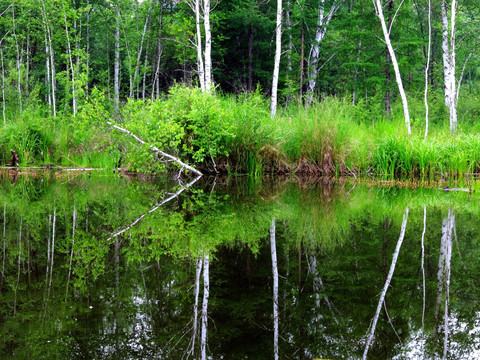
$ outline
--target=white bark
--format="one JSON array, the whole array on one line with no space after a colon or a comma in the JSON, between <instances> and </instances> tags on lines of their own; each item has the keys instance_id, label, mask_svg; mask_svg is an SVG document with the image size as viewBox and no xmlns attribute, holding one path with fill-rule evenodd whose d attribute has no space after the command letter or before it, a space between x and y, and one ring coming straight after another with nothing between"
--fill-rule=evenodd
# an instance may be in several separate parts
<instances>
[{"instance_id":1,"label":"white bark","mask_svg":"<svg viewBox=\"0 0 480 360\"><path fill-rule=\"evenodd\" d=\"M278 268L277 261L276 240L276 236L275 219L273 216L272 218L270 230L271 255L272 263L273 285L273 309L274 331L274 359L277 360L279 359L279 350L278 343L279 323L278 300Z\"/></svg>"},{"instance_id":2,"label":"white bark","mask_svg":"<svg viewBox=\"0 0 480 360\"><path fill-rule=\"evenodd\" d=\"M207 360L206 352L207 342L208 311L209 289L209 254L205 254L203 262L203 277L204 287L202 307L202 317L201 322L202 320L201 339L201 360Z\"/></svg>"},{"instance_id":3,"label":"white bark","mask_svg":"<svg viewBox=\"0 0 480 360\"><path fill-rule=\"evenodd\" d=\"M50 68L50 79L51 85L50 83L51 98L52 112L54 117L56 117L56 79L55 64L53 46L51 30L49 23L46 9L44 0L42 0L42 16L43 20L42 20L45 31L46 37L47 37L46 42L46 47L48 48L47 55L48 60L50 65L46 68Z\"/></svg>"},{"instance_id":4,"label":"white bark","mask_svg":"<svg viewBox=\"0 0 480 360\"><path fill-rule=\"evenodd\" d=\"M271 119L275 118L276 114L277 106L277 101L278 83L280 62L281 52L281 44L282 22L282 0L277 0L276 27L276 44L275 51L274 68L272 82L271 107Z\"/></svg>"},{"instance_id":5,"label":"white bark","mask_svg":"<svg viewBox=\"0 0 480 360\"><path fill-rule=\"evenodd\" d=\"M202 38L200 24L200 0L195 0L195 8L194 8L196 19L196 39L197 59L197 63L198 73L200 85L202 92L205 92L206 87L205 84L205 77L203 57L202 53L203 49L202 44Z\"/></svg>"},{"instance_id":6,"label":"white bark","mask_svg":"<svg viewBox=\"0 0 480 360\"><path fill-rule=\"evenodd\" d=\"M16 59L17 81L17 88L19 99L19 111L22 112L22 101L21 80L21 63L20 52L17 35L16 34L15 13L15 5L13 5L12 8L12 15L13 31L13 35L15 40L16 54Z\"/></svg>"},{"instance_id":7,"label":"white bark","mask_svg":"<svg viewBox=\"0 0 480 360\"><path fill-rule=\"evenodd\" d=\"M404 238L407 223L409 208L407 207L403 216L403 220L400 234L392 260L391 266L381 294L375 315L371 327L370 333L368 337L363 355L364 360L367 358L368 351L371 344L373 340L377 322L385 299L386 293L390 284L395 268L400 249Z\"/></svg>"},{"instance_id":8,"label":"white bark","mask_svg":"<svg viewBox=\"0 0 480 360\"><path fill-rule=\"evenodd\" d=\"M456 12L457 4L456 0L452 0L451 7L451 14L450 24L449 24L447 4L445 0L443 0L441 5L442 19L442 52L444 76L444 84L445 104L449 109L450 131L453 135L455 131L457 123L457 110L455 97L456 93L455 87L456 89L455 73L456 69L455 50L455 36L456 32L455 25Z\"/></svg>"},{"instance_id":9,"label":"white bark","mask_svg":"<svg viewBox=\"0 0 480 360\"><path fill-rule=\"evenodd\" d=\"M200 176L202 175L202 173L196 169L183 162L178 158L164 152L152 145L149 145L149 148L153 151L172 161L176 162L184 168L189 170ZM128 130L127 130L116 125L115 125L109 121L107 121L107 123L116 129L127 134L132 137L138 142L141 144L146 145L145 141L144 141Z\"/></svg>"},{"instance_id":10,"label":"white bark","mask_svg":"<svg viewBox=\"0 0 480 360\"><path fill-rule=\"evenodd\" d=\"M199 176L186 185L181 187L179 190L150 209L145 213L139 216L131 223L127 226L122 229L117 231L110 236L106 241L108 242L113 238L117 237L130 229L138 223L147 215L154 212L155 211L166 203L177 197L185 190L194 184L201 177ZM88 228L88 223L87 226Z\"/></svg>"},{"instance_id":11,"label":"white bark","mask_svg":"<svg viewBox=\"0 0 480 360\"><path fill-rule=\"evenodd\" d=\"M114 100L115 106L118 110L119 104L120 82L120 20L121 22L120 15L120 5L118 0L117 0L116 4L115 31L115 50L114 73Z\"/></svg>"},{"instance_id":12,"label":"white bark","mask_svg":"<svg viewBox=\"0 0 480 360\"><path fill-rule=\"evenodd\" d=\"M202 267L202 258L198 257L196 261L196 274L194 291L195 297L194 307L193 326L191 346L190 351L190 355L193 357L195 348L195 341L197 336L198 314L199 293L200 291L200 278Z\"/></svg>"},{"instance_id":13,"label":"white bark","mask_svg":"<svg viewBox=\"0 0 480 360\"><path fill-rule=\"evenodd\" d=\"M65 301L67 301L69 283L71 278L72 268L73 258L74 254L75 236L76 223L77 215L76 207L74 206L72 221L72 239L70 256L69 267L67 282L66 288Z\"/></svg>"},{"instance_id":14,"label":"white bark","mask_svg":"<svg viewBox=\"0 0 480 360\"><path fill-rule=\"evenodd\" d=\"M68 27L67 15L66 13L65 6L63 6L65 29L67 44L67 52L70 68L71 73L72 99L72 104L73 116L76 117L77 109L77 98L75 80L75 76L76 70L73 64L73 57L72 53L70 37Z\"/></svg>"},{"instance_id":15,"label":"white bark","mask_svg":"<svg viewBox=\"0 0 480 360\"><path fill-rule=\"evenodd\" d=\"M2 111L4 126L6 126L6 108L5 89L5 76L4 57L3 48L1 42L0 45L0 55L1 59L2 75Z\"/></svg>"},{"instance_id":16,"label":"white bark","mask_svg":"<svg viewBox=\"0 0 480 360\"><path fill-rule=\"evenodd\" d=\"M313 100L313 95L316 85L316 81L319 70L318 66L320 54L320 45L324 38L329 24L334 14L337 12L342 1L334 1L327 15L325 17L325 0L320 0L318 11L318 16L317 25L315 33L315 42L311 46L309 59L308 60L309 78L307 86L307 105L311 104Z\"/></svg>"},{"instance_id":17,"label":"white bark","mask_svg":"<svg viewBox=\"0 0 480 360\"><path fill-rule=\"evenodd\" d=\"M4 204L3 219L3 252L2 271L2 281L5 276L5 269L6 251L6 203Z\"/></svg>"},{"instance_id":18,"label":"white bark","mask_svg":"<svg viewBox=\"0 0 480 360\"><path fill-rule=\"evenodd\" d=\"M403 83L401 77L400 71L396 57L395 52L391 43L389 30L388 31L383 13L382 5L380 0L372 0L374 4L375 9L381 23L382 30L384 35L384 39L391 57L392 64L394 68L396 80L402 102L404 113L405 122L407 129L407 133L411 134L410 118L409 114L409 110L407 98L404 90Z\"/></svg>"},{"instance_id":19,"label":"white bark","mask_svg":"<svg viewBox=\"0 0 480 360\"><path fill-rule=\"evenodd\" d=\"M147 16L146 17L144 25L140 44L137 52L137 56L135 64L134 74L133 81L133 85L137 84L138 79L139 71L141 65L140 61L143 50L143 46L150 18L151 7L149 7ZM133 98L133 86L130 90L130 97Z\"/></svg>"},{"instance_id":20,"label":"white bark","mask_svg":"<svg viewBox=\"0 0 480 360\"><path fill-rule=\"evenodd\" d=\"M428 41L427 58L427 62L425 70L425 85L424 100L426 112L425 118L426 122L425 129L425 140L428 135L429 120L429 116L428 93L428 79L429 79L428 75L430 66L431 50L432 31L431 22L431 0L428 0Z\"/></svg>"},{"instance_id":21,"label":"white bark","mask_svg":"<svg viewBox=\"0 0 480 360\"><path fill-rule=\"evenodd\" d=\"M425 255L424 240L426 229L426 218L427 212L425 204L424 206L424 222L422 235L421 240L422 257L421 262L422 277L423 283L422 281L423 287L422 285L423 293L423 298L422 319L422 337L424 334L424 324L426 305L426 291L425 274L425 270L424 263Z\"/></svg>"},{"instance_id":22,"label":"white bark","mask_svg":"<svg viewBox=\"0 0 480 360\"><path fill-rule=\"evenodd\" d=\"M211 37L210 14L210 0L204 0L204 6L203 10L204 16L205 41L205 89L207 92L211 91L212 85L212 68L211 51L212 41Z\"/></svg>"}]
</instances>

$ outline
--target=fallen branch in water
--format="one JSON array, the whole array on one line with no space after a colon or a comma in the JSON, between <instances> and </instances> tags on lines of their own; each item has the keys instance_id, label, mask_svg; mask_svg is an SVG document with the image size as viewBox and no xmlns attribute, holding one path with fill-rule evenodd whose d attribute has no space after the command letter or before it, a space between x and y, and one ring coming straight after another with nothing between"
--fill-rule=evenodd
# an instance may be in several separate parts
<instances>
[{"instance_id":1,"label":"fallen branch in water","mask_svg":"<svg viewBox=\"0 0 480 360\"><path fill-rule=\"evenodd\" d=\"M189 165L183 162L178 158L171 155L162 151L155 146L151 145L148 145L151 150L175 162L180 165L184 168L189 170L202 177L202 173L196 169ZM114 124L111 122L107 120L107 123L114 128L132 137L138 142L143 145L147 145L146 142L141 139L130 131L126 129Z\"/></svg>"},{"instance_id":2,"label":"fallen branch in water","mask_svg":"<svg viewBox=\"0 0 480 360\"><path fill-rule=\"evenodd\" d=\"M173 199L177 197L186 189L193 185L202 176L199 176L186 185L181 187L178 191L172 194L161 202L150 209L145 213L137 217L134 221L124 228L116 232L110 236L107 240L107 242L116 237L127 231L137 224L138 223L147 215L155 211L166 203Z\"/></svg>"}]
</instances>

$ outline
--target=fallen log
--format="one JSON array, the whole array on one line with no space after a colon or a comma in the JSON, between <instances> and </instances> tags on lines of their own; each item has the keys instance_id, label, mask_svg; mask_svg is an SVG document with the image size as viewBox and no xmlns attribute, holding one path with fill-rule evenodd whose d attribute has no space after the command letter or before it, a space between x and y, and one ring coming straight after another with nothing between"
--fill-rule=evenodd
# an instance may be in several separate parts
<instances>
[{"instance_id":1,"label":"fallen log","mask_svg":"<svg viewBox=\"0 0 480 360\"><path fill-rule=\"evenodd\" d=\"M155 146L151 145L148 144L130 131L126 129L114 124L111 122L107 120L107 123L114 128L128 135L133 138L139 143L143 145L148 145L151 150L175 162L180 165L184 168L189 170L202 177L202 173L193 167L183 162L178 158L162 151Z\"/></svg>"}]
</instances>

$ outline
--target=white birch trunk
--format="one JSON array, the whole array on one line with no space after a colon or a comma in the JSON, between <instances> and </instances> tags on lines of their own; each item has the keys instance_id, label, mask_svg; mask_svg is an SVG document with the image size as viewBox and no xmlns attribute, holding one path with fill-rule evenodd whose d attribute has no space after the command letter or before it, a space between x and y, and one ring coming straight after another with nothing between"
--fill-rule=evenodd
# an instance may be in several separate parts
<instances>
[{"instance_id":1,"label":"white birch trunk","mask_svg":"<svg viewBox=\"0 0 480 360\"><path fill-rule=\"evenodd\" d=\"M51 88L50 67L49 53L49 49L46 30L45 28L45 44L46 64L46 79L45 83L47 88L47 99L49 106L50 111L52 107Z\"/></svg>"},{"instance_id":2,"label":"white birch trunk","mask_svg":"<svg viewBox=\"0 0 480 360\"><path fill-rule=\"evenodd\" d=\"M212 85L212 65L211 54L212 40L211 36L210 13L210 0L203 0L204 4L203 13L204 18L205 40L205 54L204 52L205 60L205 89L207 92L211 91Z\"/></svg>"},{"instance_id":3,"label":"white birch trunk","mask_svg":"<svg viewBox=\"0 0 480 360\"><path fill-rule=\"evenodd\" d=\"M3 252L2 271L2 282L5 275L5 269L6 251L6 202L4 205L3 218L4 222L3 223Z\"/></svg>"},{"instance_id":4,"label":"white birch trunk","mask_svg":"<svg viewBox=\"0 0 480 360\"><path fill-rule=\"evenodd\" d=\"M395 52L391 43L389 30L388 31L383 13L382 5L380 0L372 0L374 4L377 15L379 18L384 36L384 39L391 57L392 64L394 68L396 80L402 102L404 113L405 122L407 129L407 133L411 134L410 120L408 103L406 95L404 89L398 64L396 57Z\"/></svg>"},{"instance_id":5,"label":"white birch trunk","mask_svg":"<svg viewBox=\"0 0 480 360\"><path fill-rule=\"evenodd\" d=\"M207 340L208 311L209 289L209 254L205 254L203 262L203 273L204 289L202 307L202 317L201 322L202 320L201 339L201 359L206 360L207 358L206 354Z\"/></svg>"},{"instance_id":6,"label":"white birch trunk","mask_svg":"<svg viewBox=\"0 0 480 360\"><path fill-rule=\"evenodd\" d=\"M49 66L46 67L50 69L50 89L52 110L53 116L56 117L56 81L55 64L53 46L51 30L49 23L46 9L44 0L42 0L42 16L43 20L42 20L44 27L47 39L46 40L46 47L49 49L46 51L47 57L47 61L49 61Z\"/></svg>"},{"instance_id":7,"label":"white birch trunk","mask_svg":"<svg viewBox=\"0 0 480 360\"><path fill-rule=\"evenodd\" d=\"M195 297L194 308L193 325L192 338L190 352L189 352L193 358L195 347L195 341L197 336L198 318L198 305L199 301L200 283L200 278L202 267L202 258L198 257L196 261L196 274L194 291Z\"/></svg>"},{"instance_id":8,"label":"white birch trunk","mask_svg":"<svg viewBox=\"0 0 480 360\"><path fill-rule=\"evenodd\" d=\"M54 259L55 243L55 239L56 219L56 210L54 210L53 214L53 218L52 237L51 247L50 262L50 273L49 288L49 292L52 285L53 271Z\"/></svg>"},{"instance_id":9,"label":"white birch trunk","mask_svg":"<svg viewBox=\"0 0 480 360\"><path fill-rule=\"evenodd\" d=\"M282 0L277 0L276 27L276 44L275 53L274 68L272 82L271 107L271 119L275 118L277 109L277 101L278 83L280 62L281 52L281 44L282 22Z\"/></svg>"},{"instance_id":10,"label":"white birch trunk","mask_svg":"<svg viewBox=\"0 0 480 360\"><path fill-rule=\"evenodd\" d=\"M381 310L385 299L386 293L390 284L395 268L400 249L404 238L407 223L409 208L407 207L403 216L403 220L400 234L392 260L391 266L381 294L375 315L371 327L370 333L368 337L362 359L367 359L368 350L373 340L376 327Z\"/></svg>"},{"instance_id":11,"label":"white birch trunk","mask_svg":"<svg viewBox=\"0 0 480 360\"><path fill-rule=\"evenodd\" d=\"M63 8L65 28L65 31L67 43L67 52L70 68L71 73L72 99L72 104L73 116L76 117L77 109L77 97L75 83L75 72L76 74L75 68L73 64L73 55L72 53L70 37L68 29L68 24L66 11L64 6Z\"/></svg>"},{"instance_id":12,"label":"white birch trunk","mask_svg":"<svg viewBox=\"0 0 480 360\"><path fill-rule=\"evenodd\" d=\"M273 285L273 309L274 331L274 359L279 360L278 334L279 334L279 323L278 300L278 268L277 261L276 240L276 236L275 219L273 216L272 219L270 230L271 255L272 263Z\"/></svg>"},{"instance_id":13,"label":"white birch trunk","mask_svg":"<svg viewBox=\"0 0 480 360\"><path fill-rule=\"evenodd\" d=\"M421 240L421 247L422 253L421 264L423 287L422 285L423 293L423 298L422 319L422 337L424 334L424 324L426 305L426 290L425 273L425 269L424 265L425 261L425 252L424 241L426 230L426 218L427 212L425 204L424 207L424 217L423 230Z\"/></svg>"},{"instance_id":14,"label":"white birch trunk","mask_svg":"<svg viewBox=\"0 0 480 360\"><path fill-rule=\"evenodd\" d=\"M67 301L69 284L71 278L72 268L73 258L74 254L75 236L76 222L77 216L76 207L74 206L72 222L72 239L70 256L69 267L67 282L66 288L65 301Z\"/></svg>"},{"instance_id":15,"label":"white birch trunk","mask_svg":"<svg viewBox=\"0 0 480 360\"><path fill-rule=\"evenodd\" d=\"M4 57L3 48L1 42L0 44L0 53L2 72L2 111L4 126L6 126L6 108L5 89L5 76Z\"/></svg>"},{"instance_id":16,"label":"white birch trunk","mask_svg":"<svg viewBox=\"0 0 480 360\"><path fill-rule=\"evenodd\" d=\"M18 43L18 41L16 33L15 14L15 5L13 5L12 8L12 15L13 31L13 35L15 40L16 54L16 58L17 80L17 88L19 99L19 108L20 114L22 111L22 101L21 80L21 64L20 51Z\"/></svg>"},{"instance_id":17,"label":"white birch trunk","mask_svg":"<svg viewBox=\"0 0 480 360\"><path fill-rule=\"evenodd\" d=\"M202 37L200 25L200 0L195 0L195 6L196 26L196 39L197 59L197 63L198 73L200 85L202 92L205 92L206 87L205 84L205 75L203 58L202 51Z\"/></svg>"},{"instance_id":18,"label":"white birch trunk","mask_svg":"<svg viewBox=\"0 0 480 360\"><path fill-rule=\"evenodd\" d=\"M425 70L425 85L424 100L426 113L425 118L426 123L425 128L425 140L428 135L429 120L429 116L428 93L428 81L429 77L428 77L430 65L431 51L432 30L431 23L431 0L428 0L428 41L427 58L427 62Z\"/></svg>"},{"instance_id":19,"label":"white birch trunk","mask_svg":"<svg viewBox=\"0 0 480 360\"><path fill-rule=\"evenodd\" d=\"M120 19L120 5L118 0L117 0L116 4L115 31L115 50L114 73L114 103L116 108L118 109L119 105L120 81Z\"/></svg>"},{"instance_id":20,"label":"white birch trunk","mask_svg":"<svg viewBox=\"0 0 480 360\"><path fill-rule=\"evenodd\" d=\"M149 7L147 16L146 17L144 25L140 44L137 52L137 56L135 64L134 74L133 81L133 85L136 85L138 81L139 70L141 65L141 56L143 51L143 47L144 41L148 26L150 18L151 7ZM131 87L130 96L132 99L133 97L133 87ZM137 91L137 95L138 97L138 93Z\"/></svg>"},{"instance_id":21,"label":"white birch trunk","mask_svg":"<svg viewBox=\"0 0 480 360\"><path fill-rule=\"evenodd\" d=\"M308 65L309 79L307 85L307 105L311 104L313 100L313 95L316 85L316 81L319 70L318 66L320 54L320 45L325 36L327 28L333 16L337 11L339 7L339 2L335 1L332 5L326 17L325 14L325 0L320 0L318 8L318 16L317 25L315 33L315 42L311 45L310 54L308 61Z\"/></svg>"},{"instance_id":22,"label":"white birch trunk","mask_svg":"<svg viewBox=\"0 0 480 360\"><path fill-rule=\"evenodd\" d=\"M444 79L444 84L445 104L449 109L450 131L453 135L455 131L457 122L457 115L455 95L456 95L455 73L456 69L455 67L456 63L455 56L455 35L456 31L455 26L456 11L457 5L456 0L452 0L451 7L451 20L449 25L448 10L446 0L443 0L441 5L442 21L442 51Z\"/></svg>"}]
</instances>

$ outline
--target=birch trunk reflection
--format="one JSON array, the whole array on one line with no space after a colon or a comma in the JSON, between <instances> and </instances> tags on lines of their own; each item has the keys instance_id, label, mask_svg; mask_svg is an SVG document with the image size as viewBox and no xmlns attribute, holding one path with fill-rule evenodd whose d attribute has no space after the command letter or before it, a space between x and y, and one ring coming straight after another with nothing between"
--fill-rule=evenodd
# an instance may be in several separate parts
<instances>
[{"instance_id":1,"label":"birch trunk reflection","mask_svg":"<svg viewBox=\"0 0 480 360\"><path fill-rule=\"evenodd\" d=\"M445 287L444 310L444 332L443 359L446 359L448 350L449 324L449 298L450 276L453 231L455 224L455 216L453 211L449 207L447 216L442 223L442 232L437 277L438 284L437 285L437 296L435 312L435 318L438 319L440 311L443 295L443 290ZM436 334L440 331L439 326L435 330Z\"/></svg>"},{"instance_id":2,"label":"birch trunk reflection","mask_svg":"<svg viewBox=\"0 0 480 360\"><path fill-rule=\"evenodd\" d=\"M368 336L366 346L362 358L365 359L367 358L368 351L373 339L380 312L384 302L386 293L394 273L395 268L400 249L403 242L406 227L408 218L409 208L407 207L403 216L403 220L400 234L392 260L391 266L381 294L375 315L371 326L371 330Z\"/></svg>"},{"instance_id":3,"label":"birch trunk reflection","mask_svg":"<svg viewBox=\"0 0 480 360\"><path fill-rule=\"evenodd\" d=\"M209 256L208 254L204 256L203 265L203 272L204 288L202 308L202 321L201 342L201 359L206 360L207 331L208 319L208 311L209 289Z\"/></svg>"},{"instance_id":4,"label":"birch trunk reflection","mask_svg":"<svg viewBox=\"0 0 480 360\"><path fill-rule=\"evenodd\" d=\"M278 309L278 268L277 264L276 243L276 238L275 234L276 230L275 223L275 219L273 216L270 229L271 256L272 262L273 284L273 309L274 331L274 359L278 360L279 356L278 339L279 318Z\"/></svg>"},{"instance_id":5,"label":"birch trunk reflection","mask_svg":"<svg viewBox=\"0 0 480 360\"><path fill-rule=\"evenodd\" d=\"M196 261L196 271L195 286L194 290L195 294L194 313L193 318L193 328L192 335L191 346L189 354L192 356L194 355L195 344L196 336L197 338L198 306L199 300L200 282L200 278L202 267L202 258L198 257Z\"/></svg>"}]
</instances>

